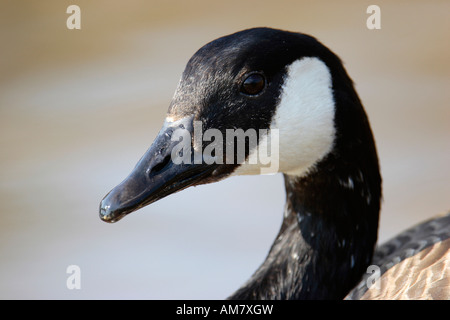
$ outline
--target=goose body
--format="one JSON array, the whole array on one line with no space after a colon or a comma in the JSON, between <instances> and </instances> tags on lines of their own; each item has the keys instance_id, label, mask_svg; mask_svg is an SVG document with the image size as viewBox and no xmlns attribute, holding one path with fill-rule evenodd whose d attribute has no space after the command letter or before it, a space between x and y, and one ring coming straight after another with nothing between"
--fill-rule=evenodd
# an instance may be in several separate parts
<instances>
[{"instance_id":1,"label":"goose body","mask_svg":"<svg viewBox=\"0 0 450 320\"><path fill-rule=\"evenodd\" d=\"M338 57L314 38L307 35L268 28L253 28L223 37L209 43L197 51L187 64L170 105L166 119L158 136L128 177L104 197L100 205L100 218L107 222L115 222L131 212L187 187L218 181L234 175L281 172L285 177L286 201L282 225L266 259L249 280L229 298L234 299L290 299L429 298L450 299L449 273L450 245L450 216L443 216L410 230L375 250L382 191L377 153L369 121L351 80ZM419 269L400 265L403 261L420 255L425 249L434 262ZM402 272L401 288L395 288L397 274L388 272L395 266ZM376 266L379 286L369 286L374 277L367 269ZM255 140L239 150L239 140L251 141ZM261 154L270 155L270 164L261 160ZM205 134L201 140L197 134L199 127ZM231 132L236 135L230 140L224 137ZM410 259L409 263L418 264L418 260ZM423 286L417 285L418 280L423 281ZM407 283L415 278L416 284ZM415 285L417 290L407 291Z\"/></svg>"}]
</instances>

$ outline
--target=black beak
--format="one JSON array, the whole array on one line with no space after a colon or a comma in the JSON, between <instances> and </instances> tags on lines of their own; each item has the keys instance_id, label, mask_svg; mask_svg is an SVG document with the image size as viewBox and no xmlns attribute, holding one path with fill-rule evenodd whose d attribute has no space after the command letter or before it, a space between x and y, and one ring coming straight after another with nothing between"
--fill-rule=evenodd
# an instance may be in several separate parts
<instances>
[{"instance_id":1,"label":"black beak","mask_svg":"<svg viewBox=\"0 0 450 320\"><path fill-rule=\"evenodd\" d=\"M100 217L103 221L110 222L116 222L128 214L167 196L190 186L201 184L210 177L212 173L217 166L216 164L206 164L202 160L200 164L193 163L193 150L191 140L189 144L192 156L189 161L184 162L174 161L173 155L173 151L178 152L177 144L179 144L180 140L173 141L174 132L179 129L186 130L191 138L193 131L192 117L188 117L174 122L166 122L151 146L139 161L134 169L127 178L106 195L100 204Z\"/></svg>"}]
</instances>

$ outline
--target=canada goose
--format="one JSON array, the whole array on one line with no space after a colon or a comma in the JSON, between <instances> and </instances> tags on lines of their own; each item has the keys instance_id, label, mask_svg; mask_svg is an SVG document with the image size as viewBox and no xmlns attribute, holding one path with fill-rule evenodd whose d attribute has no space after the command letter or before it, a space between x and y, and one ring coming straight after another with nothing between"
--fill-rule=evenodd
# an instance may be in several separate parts
<instances>
[{"instance_id":1,"label":"canada goose","mask_svg":"<svg viewBox=\"0 0 450 320\"><path fill-rule=\"evenodd\" d=\"M450 215L443 216L406 232L375 251L382 191L377 152L368 119L351 80L338 57L314 38L308 35L267 28L253 28L220 38L207 44L197 51L187 64L170 105L164 125L153 143L127 178L105 196L100 205L100 216L103 221L115 222L131 212L187 187L218 181L233 175L262 173L269 165L257 160L262 150L268 152L276 165L274 170L284 174L286 201L282 225L266 259L249 280L229 298L234 299L279 299L408 298L450 298L449 279ZM256 133L256 143L245 145L243 153L245 161L239 161L239 151L233 140L219 139L218 134L227 135L231 130ZM367 289L374 275L403 278L400 288L395 288L399 281L382 282L373 295ZM420 270L410 264L422 260L421 255L433 258ZM213 133L208 139L198 139L195 129L200 127L203 133L209 130ZM393 265L399 266L402 274L388 274ZM401 266L402 262L412 258L420 260L409 260L409 267ZM375 266L378 273L367 272L369 266ZM424 284L413 283L424 275ZM211 148L212 136L216 144ZM251 140L248 135L240 140Z\"/></svg>"}]
</instances>

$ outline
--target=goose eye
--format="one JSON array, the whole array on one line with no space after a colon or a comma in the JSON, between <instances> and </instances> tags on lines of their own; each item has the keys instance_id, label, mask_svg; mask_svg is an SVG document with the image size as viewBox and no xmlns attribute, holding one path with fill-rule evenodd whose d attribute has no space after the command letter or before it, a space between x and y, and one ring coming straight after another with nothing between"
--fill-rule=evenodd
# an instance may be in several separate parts
<instances>
[{"instance_id":1,"label":"goose eye","mask_svg":"<svg viewBox=\"0 0 450 320\"><path fill-rule=\"evenodd\" d=\"M243 81L241 91L246 94L251 95L255 95L259 93L264 89L265 85L265 80L264 76L258 73L255 73L250 75Z\"/></svg>"}]
</instances>

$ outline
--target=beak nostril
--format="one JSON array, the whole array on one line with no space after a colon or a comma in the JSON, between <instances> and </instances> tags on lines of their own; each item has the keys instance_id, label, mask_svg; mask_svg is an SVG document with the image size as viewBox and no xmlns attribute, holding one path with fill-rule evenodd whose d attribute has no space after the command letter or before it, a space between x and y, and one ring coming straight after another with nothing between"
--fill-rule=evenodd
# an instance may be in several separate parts
<instances>
[{"instance_id":1,"label":"beak nostril","mask_svg":"<svg viewBox=\"0 0 450 320\"><path fill-rule=\"evenodd\" d=\"M157 164L150 170L149 175L151 175L157 173L166 167L166 166L171 160L171 156L169 153L161 162Z\"/></svg>"}]
</instances>

